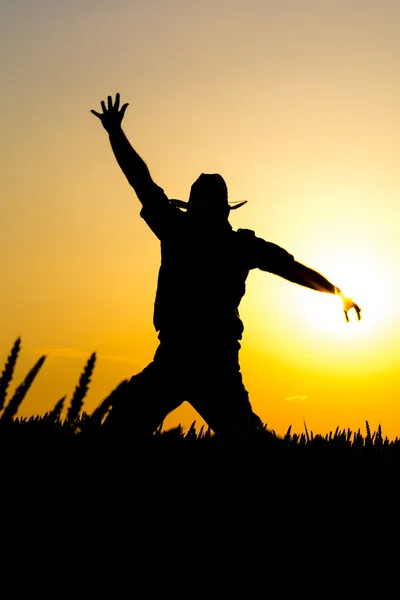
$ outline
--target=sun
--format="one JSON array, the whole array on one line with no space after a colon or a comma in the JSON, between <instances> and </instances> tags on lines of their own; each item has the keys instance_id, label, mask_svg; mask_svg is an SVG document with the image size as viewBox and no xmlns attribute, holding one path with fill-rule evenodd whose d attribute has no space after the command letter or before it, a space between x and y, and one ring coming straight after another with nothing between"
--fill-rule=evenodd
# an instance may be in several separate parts
<instances>
[{"instance_id":1,"label":"sun","mask_svg":"<svg viewBox=\"0 0 400 600\"><path fill-rule=\"evenodd\" d=\"M350 262L345 251L341 253L336 251L334 257L323 257L322 261L326 266L326 273L332 273L334 278L333 283L338 285L345 296L353 299L361 309L361 321L358 322L356 311L352 308L349 312L350 321L346 322L344 314L342 319L338 320L338 314L343 308L342 300L338 297L330 297L328 302L325 294L317 293L307 297L307 301L304 305L304 315L313 327L317 327L319 331L325 331L339 338L353 336L374 336L379 334L395 316L396 310L395 301L398 291L394 286L393 279L383 259L379 265L377 258L367 257L364 252L362 257L353 257Z\"/></svg>"},{"instance_id":2,"label":"sun","mask_svg":"<svg viewBox=\"0 0 400 600\"><path fill-rule=\"evenodd\" d=\"M393 368L397 362L397 354L393 351L399 319L397 313L399 290L387 261L382 257L369 255L367 250L350 258L344 248L333 255L321 256L321 262L326 265L326 274L332 274L329 280L340 288L344 295L353 299L361 309L361 320L358 321L355 309L349 310L349 322L346 321L341 298L333 295L306 290L296 294L297 306L295 317L301 333L302 346L293 344L293 360L301 366L306 366L307 356L312 358L313 368L331 372L369 374Z\"/></svg>"},{"instance_id":3,"label":"sun","mask_svg":"<svg viewBox=\"0 0 400 600\"><path fill-rule=\"evenodd\" d=\"M397 313L399 290L390 266L385 257L374 256L366 250L352 253L351 258L346 248L335 248L335 252L327 251L318 257L318 263L325 265L324 271L318 269L330 282L339 287L346 296L352 298L361 308L360 322L354 309L349 310L349 323L345 318L341 297L308 289L279 279L269 280L258 278L253 307L253 318L257 323L257 343L261 350L270 351L272 346L276 357L292 367L334 373L349 373L366 374L392 368L397 359L394 349L395 328L400 328ZM274 314L274 319L266 319L266 314Z\"/></svg>"}]
</instances>

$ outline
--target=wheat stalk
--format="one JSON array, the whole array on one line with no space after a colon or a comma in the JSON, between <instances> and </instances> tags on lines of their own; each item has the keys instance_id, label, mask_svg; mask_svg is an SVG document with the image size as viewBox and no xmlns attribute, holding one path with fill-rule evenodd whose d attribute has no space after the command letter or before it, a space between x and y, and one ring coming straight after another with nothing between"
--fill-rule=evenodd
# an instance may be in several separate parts
<instances>
[{"instance_id":1,"label":"wheat stalk","mask_svg":"<svg viewBox=\"0 0 400 600\"><path fill-rule=\"evenodd\" d=\"M1 416L0 421L1 423L10 422L16 414L20 405L31 385L46 358L45 354L38 359L38 360L29 372L22 383L19 385L14 394L5 408Z\"/></svg>"},{"instance_id":2,"label":"wheat stalk","mask_svg":"<svg viewBox=\"0 0 400 600\"><path fill-rule=\"evenodd\" d=\"M15 366L21 346L21 339L19 336L14 343L10 354L7 359L5 366L0 378L0 412L3 408L6 400L7 390L13 376Z\"/></svg>"},{"instance_id":3,"label":"wheat stalk","mask_svg":"<svg viewBox=\"0 0 400 600\"><path fill-rule=\"evenodd\" d=\"M128 383L128 380L124 380L103 400L88 418L84 426L83 433L90 432L97 426L101 425L103 420L106 416L114 401L114 400L124 389Z\"/></svg>"},{"instance_id":4,"label":"wheat stalk","mask_svg":"<svg viewBox=\"0 0 400 600\"><path fill-rule=\"evenodd\" d=\"M96 359L96 353L92 353L86 364L79 380L79 382L75 389L67 415L67 423L74 427L79 416L80 411L83 405L83 400L87 392L94 367Z\"/></svg>"},{"instance_id":5,"label":"wheat stalk","mask_svg":"<svg viewBox=\"0 0 400 600\"><path fill-rule=\"evenodd\" d=\"M55 423L56 421L60 419L61 413L66 399L66 395L64 396L58 400L53 409L48 413L46 417L48 422Z\"/></svg>"},{"instance_id":6,"label":"wheat stalk","mask_svg":"<svg viewBox=\"0 0 400 600\"><path fill-rule=\"evenodd\" d=\"M369 423L370 422L366 421L366 428L367 434L365 442L367 444L371 444L372 442L371 433Z\"/></svg>"},{"instance_id":7,"label":"wheat stalk","mask_svg":"<svg viewBox=\"0 0 400 600\"><path fill-rule=\"evenodd\" d=\"M304 427L305 429L307 442L311 441L310 440L310 439L308 431L305 420L304 421Z\"/></svg>"},{"instance_id":8,"label":"wheat stalk","mask_svg":"<svg viewBox=\"0 0 400 600\"><path fill-rule=\"evenodd\" d=\"M289 425L289 426L284 437L285 442L286 441L290 441L291 437L291 433L292 425Z\"/></svg>"}]
</instances>

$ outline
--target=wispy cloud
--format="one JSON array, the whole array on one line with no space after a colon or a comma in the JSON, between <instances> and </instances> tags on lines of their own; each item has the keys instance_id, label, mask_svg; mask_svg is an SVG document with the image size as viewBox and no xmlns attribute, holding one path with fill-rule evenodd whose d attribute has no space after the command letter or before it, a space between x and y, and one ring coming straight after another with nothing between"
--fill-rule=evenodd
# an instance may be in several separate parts
<instances>
[{"instance_id":1,"label":"wispy cloud","mask_svg":"<svg viewBox=\"0 0 400 600\"><path fill-rule=\"evenodd\" d=\"M71 359L87 360L89 358L93 351L85 351L77 348L63 347L37 347L32 349L32 353L36 354L45 355L49 357ZM96 352L97 361L104 361L129 364L135 366L136 368L140 368L139 362L133 358L125 356L111 355L100 354Z\"/></svg>"},{"instance_id":2,"label":"wispy cloud","mask_svg":"<svg viewBox=\"0 0 400 600\"><path fill-rule=\"evenodd\" d=\"M105 355L99 354L98 357L99 360L104 360L112 362L125 363L133 365L136 367L141 368L138 362L134 359L129 357L114 355Z\"/></svg>"},{"instance_id":3,"label":"wispy cloud","mask_svg":"<svg viewBox=\"0 0 400 600\"><path fill-rule=\"evenodd\" d=\"M301 402L306 400L307 398L308 400L308 395L302 395L296 394L296 395L288 397L285 398L286 401L293 402Z\"/></svg>"},{"instance_id":4,"label":"wispy cloud","mask_svg":"<svg viewBox=\"0 0 400 600\"><path fill-rule=\"evenodd\" d=\"M33 353L38 353L42 355L44 354L50 357L56 357L76 359L89 358L92 352L88 352L75 348L70 348L42 347L33 348Z\"/></svg>"}]
</instances>

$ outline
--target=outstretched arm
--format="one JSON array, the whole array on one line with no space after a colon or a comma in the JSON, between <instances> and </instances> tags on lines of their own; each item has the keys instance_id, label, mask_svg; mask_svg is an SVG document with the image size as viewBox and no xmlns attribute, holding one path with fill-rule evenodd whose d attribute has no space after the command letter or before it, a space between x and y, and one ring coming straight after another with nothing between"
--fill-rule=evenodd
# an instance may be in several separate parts
<instances>
[{"instance_id":1,"label":"outstretched arm","mask_svg":"<svg viewBox=\"0 0 400 600\"><path fill-rule=\"evenodd\" d=\"M323 292L337 295L342 299L344 312L346 321L349 321L348 311L354 307L358 320L361 320L361 309L352 299L345 296L343 294L339 288L335 286L322 275L316 271L294 260L287 268L280 273L282 277L288 280L311 289Z\"/></svg>"},{"instance_id":2,"label":"outstretched arm","mask_svg":"<svg viewBox=\"0 0 400 600\"><path fill-rule=\"evenodd\" d=\"M146 164L133 148L122 129L121 125L128 103L125 103L120 109L120 96L117 92L114 104L110 95L107 99L107 107L104 101L101 101L102 113L92 110L92 114L99 118L103 126L108 133L112 149L116 159L120 167L128 181L135 191L140 201L143 202L147 193L151 187L155 185Z\"/></svg>"},{"instance_id":3,"label":"outstretched arm","mask_svg":"<svg viewBox=\"0 0 400 600\"><path fill-rule=\"evenodd\" d=\"M349 321L348 313L352 308L356 311L358 320L361 320L361 309L352 299L345 296L340 289L331 283L328 279L318 272L301 263L297 262L291 254L281 247L275 244L256 237L252 231L248 230L241 230L247 232L246 236L252 242L249 247L253 250L250 253L252 268L257 268L278 275L287 280L317 291L337 295L341 298L346 321Z\"/></svg>"}]
</instances>

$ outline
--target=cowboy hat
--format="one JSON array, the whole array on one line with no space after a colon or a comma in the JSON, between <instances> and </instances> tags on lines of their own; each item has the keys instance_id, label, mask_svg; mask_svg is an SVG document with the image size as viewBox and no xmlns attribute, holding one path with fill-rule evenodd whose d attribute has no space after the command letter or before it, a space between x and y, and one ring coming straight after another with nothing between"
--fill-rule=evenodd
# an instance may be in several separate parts
<instances>
[{"instance_id":1,"label":"cowboy hat","mask_svg":"<svg viewBox=\"0 0 400 600\"><path fill-rule=\"evenodd\" d=\"M228 211L236 209L244 205L247 201L228 202L228 191L225 181L221 175L216 173L212 174L206 174L202 173L192 185L190 193L189 200L185 201L171 198L170 202L179 208L186 209L190 208L191 206L212 208L228 210Z\"/></svg>"},{"instance_id":2,"label":"cowboy hat","mask_svg":"<svg viewBox=\"0 0 400 600\"><path fill-rule=\"evenodd\" d=\"M189 202L177 199L169 199L169 202L173 204L179 208L186 209L188 208L189 204ZM244 201L228 202L228 206L229 210L234 210L239 208L248 202L245 199ZM203 204L206 205L206 203Z\"/></svg>"}]
</instances>

